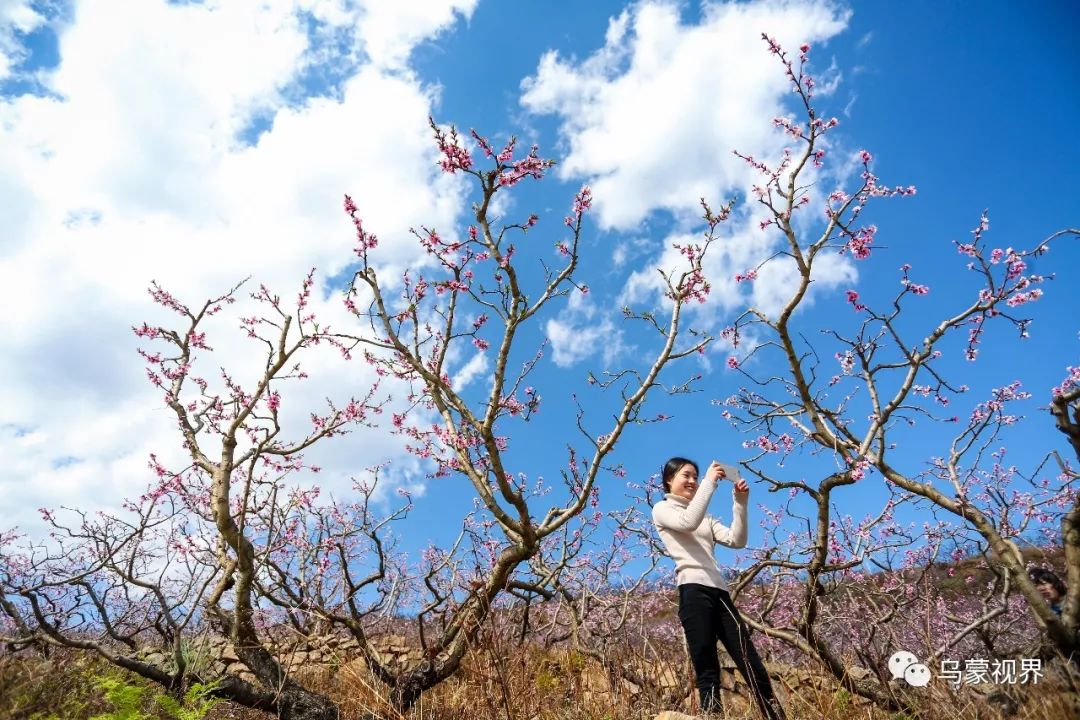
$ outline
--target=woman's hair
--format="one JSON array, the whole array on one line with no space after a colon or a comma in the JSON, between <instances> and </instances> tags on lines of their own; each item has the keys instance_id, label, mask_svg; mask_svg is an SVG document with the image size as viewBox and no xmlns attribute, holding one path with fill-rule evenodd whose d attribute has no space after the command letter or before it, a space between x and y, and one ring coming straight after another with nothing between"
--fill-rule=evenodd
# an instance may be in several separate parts
<instances>
[{"instance_id":1,"label":"woman's hair","mask_svg":"<svg viewBox=\"0 0 1080 720\"><path fill-rule=\"evenodd\" d=\"M700 472L697 463L689 459L681 457L673 457L667 461L663 467L661 476L665 494L671 492L670 481L681 468L688 464L694 467L696 473Z\"/></svg>"},{"instance_id":2,"label":"woman's hair","mask_svg":"<svg viewBox=\"0 0 1080 720\"><path fill-rule=\"evenodd\" d=\"M1051 584L1060 595L1064 596L1067 591L1065 584L1054 572L1040 567L1036 567L1029 570L1029 576L1034 584Z\"/></svg>"}]
</instances>

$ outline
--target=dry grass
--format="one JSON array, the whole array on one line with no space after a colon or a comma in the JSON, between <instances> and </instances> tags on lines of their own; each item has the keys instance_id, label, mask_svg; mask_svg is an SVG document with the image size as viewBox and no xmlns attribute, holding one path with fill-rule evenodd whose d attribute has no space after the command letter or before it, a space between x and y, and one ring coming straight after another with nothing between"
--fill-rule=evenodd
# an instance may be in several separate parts
<instances>
[{"instance_id":1,"label":"dry grass","mask_svg":"<svg viewBox=\"0 0 1080 720\"><path fill-rule=\"evenodd\" d=\"M107 669L98 661L72 652L60 651L47 660L30 654L10 655L0 654L0 718L63 718L88 718L109 710L93 680Z\"/></svg>"},{"instance_id":2,"label":"dry grass","mask_svg":"<svg viewBox=\"0 0 1080 720\"><path fill-rule=\"evenodd\" d=\"M372 715L389 720L519 720L613 720L653 718L665 711L693 714L696 709L691 692L681 704L664 701L607 675L598 665L569 650L544 650L486 639L472 654L459 674L423 696L421 701L404 715L396 713L386 700L386 692L359 661L344 661L335 669L313 666L299 671L296 678L312 689L328 694L339 703L343 720L353 720ZM959 695L939 686L908 690L921 701L916 712L910 715L887 713L827 682L791 687L782 676L777 684L790 718L841 720L988 720L1009 717L1025 720L1074 720L1080 716L1080 694L1066 692L1058 681L1048 677L1036 686L1011 688L1014 715L1003 714L1004 698L992 703L968 690ZM0 656L0 718L32 720L89 718L111 709L95 685L95 678L115 671L96 660L61 651L48 661L32 656ZM210 712L209 720L266 720L270 716L225 702ZM757 717L744 696L736 691L725 693L726 720ZM148 716L167 718L148 704Z\"/></svg>"}]
</instances>

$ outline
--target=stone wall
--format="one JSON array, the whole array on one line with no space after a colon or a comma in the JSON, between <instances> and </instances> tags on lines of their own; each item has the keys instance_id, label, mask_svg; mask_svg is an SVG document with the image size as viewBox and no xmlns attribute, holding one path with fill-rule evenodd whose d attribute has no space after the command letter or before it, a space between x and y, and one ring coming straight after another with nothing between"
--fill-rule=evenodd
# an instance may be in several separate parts
<instances>
[{"instance_id":1,"label":"stone wall","mask_svg":"<svg viewBox=\"0 0 1080 720\"><path fill-rule=\"evenodd\" d=\"M320 668L334 672L346 665L351 665L354 671L360 670L364 662L360 655L358 642L354 638L330 635L310 638L287 637L268 643L268 649L291 675L305 669ZM222 636L202 636L188 643L185 653L189 666L211 678L227 674L235 675L252 683L256 679L239 659L231 642ZM420 661L422 654L419 648L409 647L404 636L386 635L372 640L381 661L393 668L404 668ZM138 657L158 667L169 669L176 668L172 655L156 648L139 651Z\"/></svg>"}]
</instances>

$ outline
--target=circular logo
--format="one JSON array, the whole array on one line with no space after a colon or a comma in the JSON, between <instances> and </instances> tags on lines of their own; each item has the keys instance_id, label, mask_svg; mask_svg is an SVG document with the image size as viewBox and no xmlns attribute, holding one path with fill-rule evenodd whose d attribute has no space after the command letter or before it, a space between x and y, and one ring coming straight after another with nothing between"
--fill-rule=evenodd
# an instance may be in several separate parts
<instances>
[{"instance_id":1,"label":"circular logo","mask_svg":"<svg viewBox=\"0 0 1080 720\"><path fill-rule=\"evenodd\" d=\"M904 677L904 673L908 666L918 663L919 661L916 656L909 652L901 650L894 653L890 658L888 662L888 666L893 679L900 679Z\"/></svg>"},{"instance_id":2,"label":"circular logo","mask_svg":"<svg viewBox=\"0 0 1080 720\"><path fill-rule=\"evenodd\" d=\"M919 663L914 663L907 666L904 672L904 679L911 685L917 687L924 687L930 683L931 675L929 668L925 664Z\"/></svg>"}]
</instances>

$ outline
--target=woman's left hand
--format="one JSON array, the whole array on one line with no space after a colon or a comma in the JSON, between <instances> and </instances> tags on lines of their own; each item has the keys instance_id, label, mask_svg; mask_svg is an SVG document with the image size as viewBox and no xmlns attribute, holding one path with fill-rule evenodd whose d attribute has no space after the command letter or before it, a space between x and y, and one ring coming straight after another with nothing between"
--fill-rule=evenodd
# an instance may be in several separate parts
<instances>
[{"instance_id":1,"label":"woman's left hand","mask_svg":"<svg viewBox=\"0 0 1080 720\"><path fill-rule=\"evenodd\" d=\"M748 484L744 478L740 478L734 482L734 492L738 494L749 494L750 489Z\"/></svg>"}]
</instances>

